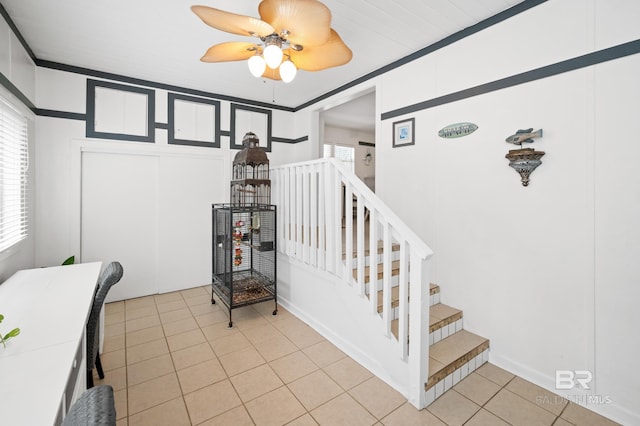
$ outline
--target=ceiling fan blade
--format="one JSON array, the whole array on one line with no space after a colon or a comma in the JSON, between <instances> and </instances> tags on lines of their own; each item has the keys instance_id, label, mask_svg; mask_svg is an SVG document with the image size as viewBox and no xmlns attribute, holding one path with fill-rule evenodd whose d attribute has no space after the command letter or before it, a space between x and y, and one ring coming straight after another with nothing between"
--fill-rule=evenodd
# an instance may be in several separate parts
<instances>
[{"instance_id":1,"label":"ceiling fan blade","mask_svg":"<svg viewBox=\"0 0 640 426\"><path fill-rule=\"evenodd\" d=\"M293 51L291 48L289 51L292 62L296 65L298 69L302 69L308 71L317 71L345 64L351 60L353 55L351 51L342 40L335 30L331 29L331 35L328 41L324 45L306 47L301 51Z\"/></svg>"},{"instance_id":2,"label":"ceiling fan blade","mask_svg":"<svg viewBox=\"0 0 640 426\"><path fill-rule=\"evenodd\" d=\"M314 46L324 44L329 38L330 34L331 12L325 5L316 0L263 0L259 6L259 13L263 21L267 22L274 28L276 33L282 36L295 44L299 44L303 46ZM288 30L288 36L281 33Z\"/></svg>"},{"instance_id":3,"label":"ceiling fan blade","mask_svg":"<svg viewBox=\"0 0 640 426\"><path fill-rule=\"evenodd\" d=\"M274 28L266 22L256 18L224 11L206 6L195 5L190 8L204 23L219 30L235 34L246 36L251 36L256 35L262 37L272 34L274 32Z\"/></svg>"},{"instance_id":4,"label":"ceiling fan blade","mask_svg":"<svg viewBox=\"0 0 640 426\"><path fill-rule=\"evenodd\" d=\"M226 42L211 46L203 56L202 55L201 61L206 62L217 62L236 61L248 59L255 54L255 50L249 50L249 49L258 47L253 43L245 42Z\"/></svg>"},{"instance_id":5,"label":"ceiling fan blade","mask_svg":"<svg viewBox=\"0 0 640 426\"><path fill-rule=\"evenodd\" d=\"M273 80L280 81L281 79L280 73L278 68L272 69L271 70L268 66L265 71L261 77L266 78L272 79Z\"/></svg>"}]
</instances>

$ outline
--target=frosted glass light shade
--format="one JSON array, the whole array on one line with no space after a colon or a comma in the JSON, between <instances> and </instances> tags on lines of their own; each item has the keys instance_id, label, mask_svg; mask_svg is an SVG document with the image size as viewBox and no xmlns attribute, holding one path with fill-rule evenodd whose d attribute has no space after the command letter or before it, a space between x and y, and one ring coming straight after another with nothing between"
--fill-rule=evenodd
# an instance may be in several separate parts
<instances>
[{"instance_id":1,"label":"frosted glass light shade","mask_svg":"<svg viewBox=\"0 0 640 426\"><path fill-rule=\"evenodd\" d=\"M280 64L282 60L283 54L281 48L274 44L266 46L263 52L263 55L267 65L269 68L273 69L277 68Z\"/></svg>"},{"instance_id":2,"label":"frosted glass light shade","mask_svg":"<svg viewBox=\"0 0 640 426\"><path fill-rule=\"evenodd\" d=\"M248 66L251 73L254 77L259 77L263 75L265 71L266 67L266 62L260 55L255 55L248 59Z\"/></svg>"},{"instance_id":3,"label":"frosted glass light shade","mask_svg":"<svg viewBox=\"0 0 640 426\"><path fill-rule=\"evenodd\" d=\"M297 73L297 69L295 65L290 60L286 60L281 64L279 68L280 76L283 82L287 83L293 81Z\"/></svg>"}]
</instances>

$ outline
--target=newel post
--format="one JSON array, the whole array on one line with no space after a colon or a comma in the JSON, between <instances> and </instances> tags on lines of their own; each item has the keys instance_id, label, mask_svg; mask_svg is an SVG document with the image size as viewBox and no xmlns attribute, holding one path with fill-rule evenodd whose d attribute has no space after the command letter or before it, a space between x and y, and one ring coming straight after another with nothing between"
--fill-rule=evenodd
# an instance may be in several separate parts
<instances>
[{"instance_id":1,"label":"newel post","mask_svg":"<svg viewBox=\"0 0 640 426\"><path fill-rule=\"evenodd\" d=\"M409 329L409 354L408 358L409 368L409 402L418 409L426 408L426 398L425 385L428 379L429 363L429 326L430 274L431 254L424 256L412 250L410 254L410 269L409 276L410 292L409 315L410 320Z\"/></svg>"}]
</instances>

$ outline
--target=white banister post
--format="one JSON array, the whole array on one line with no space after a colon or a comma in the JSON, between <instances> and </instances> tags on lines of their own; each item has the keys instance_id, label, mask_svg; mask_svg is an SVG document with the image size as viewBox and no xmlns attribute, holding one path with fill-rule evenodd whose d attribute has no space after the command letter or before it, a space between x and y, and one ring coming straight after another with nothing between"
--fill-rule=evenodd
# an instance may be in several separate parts
<instances>
[{"instance_id":1,"label":"white banister post","mask_svg":"<svg viewBox=\"0 0 640 426\"><path fill-rule=\"evenodd\" d=\"M429 362L429 347L428 343L429 321L430 255L423 257L411 249L410 258L410 269L409 276L410 292L409 315L411 319L409 327L409 334L410 338L408 364L409 362L409 402L418 409L426 407L426 395L425 386L428 380Z\"/></svg>"},{"instance_id":2,"label":"white banister post","mask_svg":"<svg viewBox=\"0 0 640 426\"><path fill-rule=\"evenodd\" d=\"M365 268L365 236L364 213L364 202L362 193L357 193L356 216L356 234L357 280L358 292L361 296L365 296L364 270ZM350 256L347 256L347 262L351 262Z\"/></svg>"},{"instance_id":3,"label":"white banister post","mask_svg":"<svg viewBox=\"0 0 640 426\"><path fill-rule=\"evenodd\" d=\"M409 333L409 275L408 277L409 269L408 265L409 259L407 253L408 249L408 245L406 241L402 240L400 242L399 277L399 306L398 329L398 338L400 345L400 353L401 359L406 360L408 356Z\"/></svg>"},{"instance_id":4,"label":"white banister post","mask_svg":"<svg viewBox=\"0 0 640 426\"><path fill-rule=\"evenodd\" d=\"M372 207L369 214L369 249L370 253L369 260L369 294L371 310L372 314L377 314L377 309L378 305L377 298L377 281L378 249L378 225L377 210Z\"/></svg>"}]
</instances>

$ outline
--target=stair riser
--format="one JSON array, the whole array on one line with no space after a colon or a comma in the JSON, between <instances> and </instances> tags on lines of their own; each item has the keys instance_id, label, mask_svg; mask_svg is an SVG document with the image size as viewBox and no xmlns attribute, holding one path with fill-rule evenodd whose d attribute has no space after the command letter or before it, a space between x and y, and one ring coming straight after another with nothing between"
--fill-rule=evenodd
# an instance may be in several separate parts
<instances>
[{"instance_id":1,"label":"stair riser","mask_svg":"<svg viewBox=\"0 0 640 426\"><path fill-rule=\"evenodd\" d=\"M429 334L429 344L430 346L438 342L463 329L463 322L461 317L460 319L438 328Z\"/></svg>"},{"instance_id":2,"label":"stair riser","mask_svg":"<svg viewBox=\"0 0 640 426\"><path fill-rule=\"evenodd\" d=\"M428 406L450 389L474 371L479 368L485 363L488 362L489 356L489 349L487 348L479 354L438 382L433 386L425 391L426 393L426 405Z\"/></svg>"}]
</instances>

